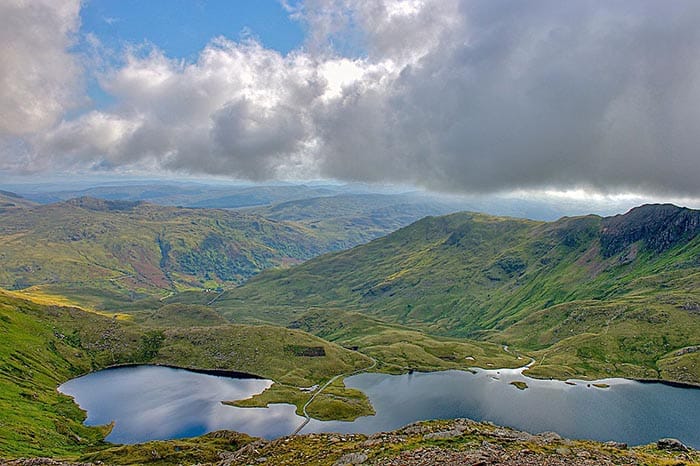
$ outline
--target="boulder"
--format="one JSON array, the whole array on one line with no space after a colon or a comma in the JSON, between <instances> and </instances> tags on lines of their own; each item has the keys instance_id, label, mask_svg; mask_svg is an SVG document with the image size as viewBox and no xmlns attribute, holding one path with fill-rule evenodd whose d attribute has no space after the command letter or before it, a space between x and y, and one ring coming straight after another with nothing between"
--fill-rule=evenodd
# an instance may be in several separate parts
<instances>
[{"instance_id":1,"label":"boulder","mask_svg":"<svg viewBox=\"0 0 700 466\"><path fill-rule=\"evenodd\" d=\"M334 463L335 466L358 465L364 463L368 458L367 454L361 453L349 453L342 456L339 460Z\"/></svg>"},{"instance_id":2,"label":"boulder","mask_svg":"<svg viewBox=\"0 0 700 466\"><path fill-rule=\"evenodd\" d=\"M684 452L689 451L689 448L680 441L676 439L672 438L662 438L657 441L657 447L658 449L674 451L682 451Z\"/></svg>"},{"instance_id":3,"label":"boulder","mask_svg":"<svg viewBox=\"0 0 700 466\"><path fill-rule=\"evenodd\" d=\"M425 434L423 437L426 440L447 439L457 437L463 434L461 431L455 429L455 430L437 432Z\"/></svg>"}]
</instances>

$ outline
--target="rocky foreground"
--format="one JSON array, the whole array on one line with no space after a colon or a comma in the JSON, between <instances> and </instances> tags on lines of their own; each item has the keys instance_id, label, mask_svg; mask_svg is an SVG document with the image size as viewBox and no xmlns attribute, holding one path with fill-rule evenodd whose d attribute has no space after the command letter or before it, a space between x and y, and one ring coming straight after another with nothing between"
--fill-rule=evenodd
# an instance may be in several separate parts
<instances>
[{"instance_id":1,"label":"rocky foreground","mask_svg":"<svg viewBox=\"0 0 700 466\"><path fill-rule=\"evenodd\" d=\"M432 421L413 424L396 431L371 435L351 434L310 434L265 441L227 432L216 432L203 437L229 441L231 446L245 445L235 450L218 449L216 461L207 461L206 455L196 462L196 451L187 451L181 447L172 448L171 442L153 442L136 446L118 447L91 454L89 462L75 463L38 458L13 460L2 463L11 466L89 466L103 464L213 464L221 466L246 465L449 465L567 465L700 465L700 452L688 448L677 440L663 439L655 444L631 448L622 443L610 442L605 443L564 439L554 433L532 434L465 419L446 421Z\"/></svg>"}]
</instances>

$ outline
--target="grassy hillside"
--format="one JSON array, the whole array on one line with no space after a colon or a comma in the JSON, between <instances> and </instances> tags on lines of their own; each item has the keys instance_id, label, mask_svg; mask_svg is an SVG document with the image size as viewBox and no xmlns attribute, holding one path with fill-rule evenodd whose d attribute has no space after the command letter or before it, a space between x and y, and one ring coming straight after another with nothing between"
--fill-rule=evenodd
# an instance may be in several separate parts
<instances>
[{"instance_id":1,"label":"grassy hillside","mask_svg":"<svg viewBox=\"0 0 700 466\"><path fill-rule=\"evenodd\" d=\"M185 209L122 201L104 201L88 198L80 199L29 209L14 209L0 212L0 256L3 266L0 270L0 286L13 289L41 286L44 291L68 296L85 303L106 307L113 307L126 300L193 287L215 288L224 283L238 283L266 268L302 261L327 250L328 244L322 234L298 225L266 220L257 216L221 210Z\"/></svg>"},{"instance_id":2,"label":"grassy hillside","mask_svg":"<svg viewBox=\"0 0 700 466\"><path fill-rule=\"evenodd\" d=\"M0 457L35 456L55 456L70 457L103 445L102 439L109 429L82 426L84 415L71 399L56 392L56 386L70 378L111 365L129 363L155 363L206 369L220 369L247 372L273 379L277 384L289 387L306 387L329 379L336 374L367 367L371 361L364 356L298 330L267 326L224 325L205 327L159 327L137 325L126 318L118 318L87 312L77 308L41 305L0 291ZM332 417L344 408L342 401L347 395L349 405L356 409L366 398L352 390L347 394L340 390L333 400L318 400L313 403L318 411ZM310 395L306 394L298 400L302 405Z\"/></svg>"},{"instance_id":3,"label":"grassy hillside","mask_svg":"<svg viewBox=\"0 0 700 466\"><path fill-rule=\"evenodd\" d=\"M293 265L326 252L347 248L384 235L425 215L444 211L446 207L405 196L371 195L347 195L290 201L258 212L168 207L127 200L106 200L84 197L48 205L39 206L9 193L0 195L0 287L7 289L31 289L32 294L68 298L80 304L97 308L120 309L137 302L135 309L160 307L152 298L165 298L171 293L192 289L215 289L237 285L265 269ZM281 195L291 189L256 188L255 195Z\"/></svg>"},{"instance_id":4,"label":"grassy hillside","mask_svg":"<svg viewBox=\"0 0 700 466\"><path fill-rule=\"evenodd\" d=\"M470 367L521 367L528 361L504 350L502 346L489 342L432 336L408 327L385 322L361 313L327 309L311 309L291 323L289 327L303 330L350 348L356 348L364 354L374 357L378 363L377 371L403 373L409 370L429 371L453 369L466 369Z\"/></svg>"},{"instance_id":5,"label":"grassy hillside","mask_svg":"<svg viewBox=\"0 0 700 466\"><path fill-rule=\"evenodd\" d=\"M214 305L230 320L245 322L268 322L290 325L308 309L315 307L354 311L433 334L479 338L512 345L524 350L549 351L557 366L539 374L622 375L700 382L697 366L698 352L680 355L693 364L680 366L672 353L700 344L700 212L665 205L640 207L623 216L604 218L593 216L566 218L549 223L464 213L426 219L366 245L336 254L325 255L289 270L264 273L243 286L226 292Z\"/></svg>"},{"instance_id":6,"label":"grassy hillside","mask_svg":"<svg viewBox=\"0 0 700 466\"><path fill-rule=\"evenodd\" d=\"M167 304L153 311L133 314L134 321L135 320L148 325L168 327L202 327L223 325L228 323L221 315L209 307L203 305L177 304Z\"/></svg>"}]
</instances>

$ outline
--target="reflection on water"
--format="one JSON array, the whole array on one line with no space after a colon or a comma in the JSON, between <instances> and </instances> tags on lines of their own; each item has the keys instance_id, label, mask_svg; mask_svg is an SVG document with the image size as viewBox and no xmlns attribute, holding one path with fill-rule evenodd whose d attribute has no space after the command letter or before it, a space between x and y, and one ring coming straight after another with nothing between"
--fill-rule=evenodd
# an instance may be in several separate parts
<instances>
[{"instance_id":1,"label":"reflection on water","mask_svg":"<svg viewBox=\"0 0 700 466\"><path fill-rule=\"evenodd\" d=\"M566 437L573 438L622 441L634 445L652 442L662 437L675 437L696 448L700 448L700 390L679 388L656 383L647 384L621 379L602 380L609 388L597 388L588 382L576 381L565 382L537 380L524 377L519 369L507 370L479 370L475 373L452 371L395 376L382 374L361 374L346 379L346 385L365 391L378 414L349 422L325 422L312 420L302 432L337 431L371 433L395 429L418 420L462 417L488 421L532 432L554 431ZM255 436L274 438L291 433L302 421L291 405L276 404L266 408L239 408L223 405L219 401L246 398L265 389L272 383L268 380L238 379L193 373L185 370L153 366L140 366L105 370L67 382L58 390L75 397L80 406L88 411L87 424L98 425L116 421L114 430L108 437L109 441L123 443L192 436L219 429L237 430ZM529 387L522 391L509 383L513 381L525 381Z\"/></svg>"},{"instance_id":2,"label":"reflection on water","mask_svg":"<svg viewBox=\"0 0 700 466\"><path fill-rule=\"evenodd\" d=\"M700 448L700 390L674 387L657 383L643 383L622 379L608 379L595 382L609 385L609 388L597 388L589 382L537 380L522 376L520 369L504 370L477 370L476 374L460 371L449 371L395 376L379 374L362 374L346 379L346 385L364 391L370 399L376 411L376 416L361 418L353 422L324 422L312 420L303 432L333 431L350 432L374 432L394 429L415 421L425 419L466 417L477 420L485 420L531 432L556 431L564 437L601 440L616 440L634 445L652 442L662 437L675 437L696 448ZM522 391L509 383L513 381L525 381L529 387Z\"/></svg>"},{"instance_id":3,"label":"reflection on water","mask_svg":"<svg viewBox=\"0 0 700 466\"><path fill-rule=\"evenodd\" d=\"M151 440L194 436L220 429L237 430L251 435L272 438L288 434L304 420L295 414L293 405L274 404L269 408L240 408L224 405L220 401L243 399L261 392L273 383L268 380L231 378L194 373L186 370L154 366L137 366L110 369L87 375L70 381L60 386L59 391L74 397L80 406L88 412L87 425L107 424L114 420L116 425L107 440L117 443L133 443Z\"/></svg>"}]
</instances>

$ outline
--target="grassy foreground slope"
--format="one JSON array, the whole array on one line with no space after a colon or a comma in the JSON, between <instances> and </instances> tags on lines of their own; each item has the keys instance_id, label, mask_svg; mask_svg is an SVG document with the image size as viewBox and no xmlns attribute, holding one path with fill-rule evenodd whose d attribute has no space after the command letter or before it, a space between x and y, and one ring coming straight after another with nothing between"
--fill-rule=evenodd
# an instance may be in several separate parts
<instances>
[{"instance_id":1,"label":"grassy foreground slope","mask_svg":"<svg viewBox=\"0 0 700 466\"><path fill-rule=\"evenodd\" d=\"M541 375L612 375L700 382L700 249L700 212L668 205L650 205L637 208L624 215L605 218L594 216L567 218L549 223L465 213L425 219L385 237L347 251L326 255L286 271L271 271L255 277L242 287L229 291L214 304L225 316L234 321L260 321L289 325L301 319L309 308L355 311L388 322L423 330L431 334L484 339L538 353L545 358L532 372Z\"/></svg>"},{"instance_id":2,"label":"grassy foreground slope","mask_svg":"<svg viewBox=\"0 0 700 466\"><path fill-rule=\"evenodd\" d=\"M71 399L58 393L55 387L70 378L111 365L129 363L156 363L204 369L221 369L246 372L269 378L287 386L308 386L327 380L338 373L347 372L369 366L370 360L366 357L300 331L268 326L225 325L189 328L141 326L130 321L87 312L77 308L41 305L0 292L0 457L35 456L50 456L73 457L94 448L104 446L102 439L109 429L82 426L84 414ZM350 396L355 411L365 398L353 392ZM313 403L321 410L330 410L321 398ZM336 400L342 399L345 393L336 393Z\"/></svg>"}]
</instances>

